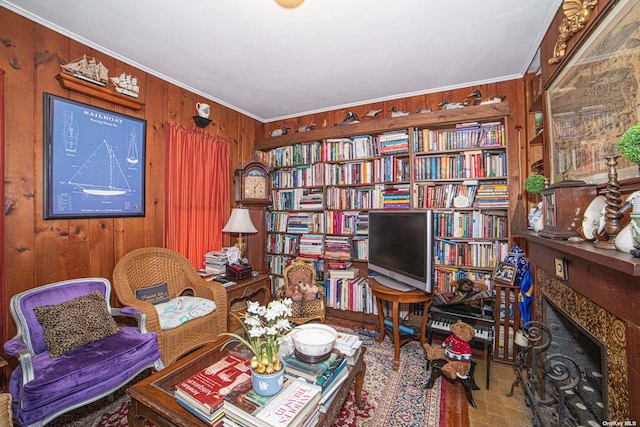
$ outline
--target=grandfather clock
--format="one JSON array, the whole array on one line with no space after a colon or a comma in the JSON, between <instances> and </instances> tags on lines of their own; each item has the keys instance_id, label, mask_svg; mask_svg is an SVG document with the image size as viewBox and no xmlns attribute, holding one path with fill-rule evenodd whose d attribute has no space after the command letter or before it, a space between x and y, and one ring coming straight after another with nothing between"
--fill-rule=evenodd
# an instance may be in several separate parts
<instances>
[{"instance_id":1,"label":"grandfather clock","mask_svg":"<svg viewBox=\"0 0 640 427\"><path fill-rule=\"evenodd\" d=\"M254 271L266 272L266 208L270 203L270 176L268 167L258 161L251 161L236 170L234 174L235 188L235 200L237 204L249 210L251 219L258 232L254 234L246 235L247 243L246 256Z\"/></svg>"}]
</instances>

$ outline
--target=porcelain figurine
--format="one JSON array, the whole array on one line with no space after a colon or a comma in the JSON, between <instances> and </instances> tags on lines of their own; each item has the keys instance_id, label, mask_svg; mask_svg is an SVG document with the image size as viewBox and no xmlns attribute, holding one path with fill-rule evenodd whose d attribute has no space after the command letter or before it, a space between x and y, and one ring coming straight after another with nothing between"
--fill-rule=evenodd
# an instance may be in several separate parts
<instances>
[{"instance_id":1,"label":"porcelain figurine","mask_svg":"<svg viewBox=\"0 0 640 427\"><path fill-rule=\"evenodd\" d=\"M527 267L527 261L524 252L520 246L516 243L511 249L508 254L504 259L505 263L513 264L517 266L516 275L514 283L515 286L519 286L521 280L524 274Z\"/></svg>"}]
</instances>

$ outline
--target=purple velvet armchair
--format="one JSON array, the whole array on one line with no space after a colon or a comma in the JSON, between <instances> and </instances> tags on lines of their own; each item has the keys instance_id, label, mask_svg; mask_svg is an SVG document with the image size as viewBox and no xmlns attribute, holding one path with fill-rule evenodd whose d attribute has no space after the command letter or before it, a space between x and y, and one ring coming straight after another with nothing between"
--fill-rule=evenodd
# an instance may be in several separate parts
<instances>
[{"instance_id":1,"label":"purple velvet armchair","mask_svg":"<svg viewBox=\"0 0 640 427\"><path fill-rule=\"evenodd\" d=\"M17 328L16 336L4 344L5 353L19 359L20 365L12 372L9 387L12 398L13 415L21 426L42 426L62 414L111 394L148 368L162 368L156 334L133 326L117 326L111 316L122 315L136 318L139 325L144 325L144 320L139 311L131 308L116 309L111 307L109 301L111 290L111 282L102 278L85 278L58 282L29 290L13 296L11 300L11 312ZM95 298L105 311L104 315L113 326L109 335L87 343L75 343L77 348L65 351L57 357L51 357L60 350L53 350L53 329L58 326L68 327L62 321L69 303L75 303L75 310L68 313L68 322L83 330L91 330L89 318L93 318L95 330L95 310L84 316L81 312L86 309L85 298ZM58 318L51 323L43 323L43 308L47 310L53 309ZM60 339L66 344L71 335L68 330L58 334Z\"/></svg>"}]
</instances>

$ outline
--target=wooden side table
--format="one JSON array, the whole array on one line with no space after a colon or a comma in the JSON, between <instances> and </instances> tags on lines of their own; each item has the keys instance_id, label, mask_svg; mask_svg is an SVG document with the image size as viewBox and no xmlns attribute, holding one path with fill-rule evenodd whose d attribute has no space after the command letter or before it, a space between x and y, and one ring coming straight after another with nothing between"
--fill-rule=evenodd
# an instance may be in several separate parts
<instances>
[{"instance_id":1,"label":"wooden side table","mask_svg":"<svg viewBox=\"0 0 640 427\"><path fill-rule=\"evenodd\" d=\"M240 317L246 310L248 301L258 302L262 305L267 305L271 298L271 282L267 274L259 274L258 276L240 281L236 284L226 287L228 303L228 320L227 324L229 332L236 332L243 331L243 326L233 314Z\"/></svg>"},{"instance_id":2,"label":"wooden side table","mask_svg":"<svg viewBox=\"0 0 640 427\"><path fill-rule=\"evenodd\" d=\"M385 316L383 308L383 301L388 301L392 303L393 338L394 346L394 359L393 370L398 370L399 366L400 350L401 346L414 339L411 335L401 338L399 328L399 303L423 303L424 307L423 312L420 331L420 343L424 346L426 343L426 327L428 319L429 308L432 302L432 294L419 290L415 290L404 292L395 290L379 284L374 278L370 278L368 283L371 290L376 299L379 322L380 336L376 342L382 342L385 337Z\"/></svg>"}]
</instances>

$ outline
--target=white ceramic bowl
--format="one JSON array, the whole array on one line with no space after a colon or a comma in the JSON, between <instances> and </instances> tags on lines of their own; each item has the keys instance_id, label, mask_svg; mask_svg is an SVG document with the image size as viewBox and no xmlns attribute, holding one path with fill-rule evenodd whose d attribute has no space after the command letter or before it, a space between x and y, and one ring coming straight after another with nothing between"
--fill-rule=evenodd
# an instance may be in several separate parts
<instances>
[{"instance_id":1,"label":"white ceramic bowl","mask_svg":"<svg viewBox=\"0 0 640 427\"><path fill-rule=\"evenodd\" d=\"M330 353L336 340L337 334L336 330L332 327L321 324L305 324L297 327L292 330L291 334L295 349L300 353L306 356L313 357L321 357Z\"/></svg>"}]
</instances>

